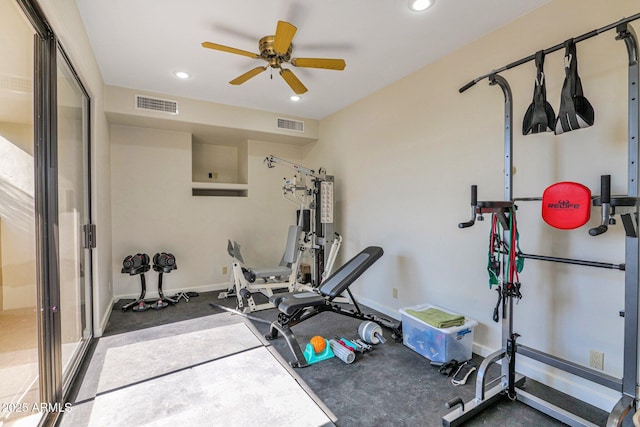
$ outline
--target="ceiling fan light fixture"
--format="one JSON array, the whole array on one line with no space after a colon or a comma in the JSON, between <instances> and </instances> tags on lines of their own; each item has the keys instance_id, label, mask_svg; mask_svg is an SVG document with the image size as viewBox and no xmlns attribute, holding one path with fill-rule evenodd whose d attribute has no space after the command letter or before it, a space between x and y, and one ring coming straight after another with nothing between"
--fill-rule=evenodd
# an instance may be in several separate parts
<instances>
[{"instance_id":1,"label":"ceiling fan light fixture","mask_svg":"<svg viewBox=\"0 0 640 427\"><path fill-rule=\"evenodd\" d=\"M184 80L187 79L191 77L189 73L182 71L178 71L173 74L179 79L180 79Z\"/></svg>"},{"instance_id":2,"label":"ceiling fan light fixture","mask_svg":"<svg viewBox=\"0 0 640 427\"><path fill-rule=\"evenodd\" d=\"M267 65L257 67L228 82L233 85L240 85L262 72L271 67L273 75L273 69L280 69L279 74L296 95L305 94L308 90L296 76L291 69L281 67L286 64L294 67L327 69L343 71L347 65L344 59L324 58L291 58L293 48L292 41L297 30L296 26L284 21L278 21L275 35L264 36L259 41L259 54L207 41L201 43L202 47L215 50L244 56L265 61Z\"/></svg>"},{"instance_id":3,"label":"ceiling fan light fixture","mask_svg":"<svg viewBox=\"0 0 640 427\"><path fill-rule=\"evenodd\" d=\"M412 11L417 12L421 12L426 10L430 8L435 4L435 0L409 0L409 9Z\"/></svg>"},{"instance_id":4,"label":"ceiling fan light fixture","mask_svg":"<svg viewBox=\"0 0 640 427\"><path fill-rule=\"evenodd\" d=\"M292 95L290 98L291 101L296 102L300 101L301 97L297 95Z\"/></svg>"}]
</instances>

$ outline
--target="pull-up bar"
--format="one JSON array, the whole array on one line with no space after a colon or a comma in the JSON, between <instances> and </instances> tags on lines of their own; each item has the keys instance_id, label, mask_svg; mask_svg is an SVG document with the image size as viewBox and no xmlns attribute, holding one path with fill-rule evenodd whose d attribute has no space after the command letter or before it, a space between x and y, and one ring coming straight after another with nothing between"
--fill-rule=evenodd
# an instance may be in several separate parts
<instances>
[{"instance_id":1,"label":"pull-up bar","mask_svg":"<svg viewBox=\"0 0 640 427\"><path fill-rule=\"evenodd\" d=\"M535 54L533 54L528 56L487 73L474 79L458 90L462 93L482 80L500 72L513 68L533 60L535 59ZM583 41L624 24L626 24L635 20L640 19L640 13L639 13L632 16L600 28L591 31L574 38L575 43ZM543 50L545 55L564 48L564 42Z\"/></svg>"}]
</instances>

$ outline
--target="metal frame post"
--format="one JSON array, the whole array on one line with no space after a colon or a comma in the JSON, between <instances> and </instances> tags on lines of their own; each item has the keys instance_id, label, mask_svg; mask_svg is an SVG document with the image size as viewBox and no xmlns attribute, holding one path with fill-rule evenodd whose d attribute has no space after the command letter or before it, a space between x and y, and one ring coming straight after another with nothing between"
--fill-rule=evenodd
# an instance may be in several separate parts
<instances>
[{"instance_id":1,"label":"metal frame post","mask_svg":"<svg viewBox=\"0 0 640 427\"><path fill-rule=\"evenodd\" d=\"M515 372L515 361L516 349L526 356L622 392L622 396L611 412L607 422L608 427L621 426L629 414L635 410L638 391L638 346L639 340L638 327L640 300L640 242L638 230L640 193L638 183L640 175L640 152L638 142L640 135L640 81L636 34L628 23L640 17L639 13L632 17L580 36L578 42L615 28L618 34L616 39L625 41L629 58L628 85L628 199L635 199L635 205L631 213L622 215L626 233L625 248L625 264L616 267L625 271L624 351L623 376L620 380L588 369L527 347L516 345L517 334L513 334L513 297L508 296L503 304L502 337L502 348L486 357L479 368L476 383L476 397L465 405L459 398L447 403L447 407L460 406L442 418L443 426L459 425L498 400L506 389L511 397L563 422L572 426L596 426L593 423L520 389L515 394L515 387L525 379ZM461 93L486 77L492 85L499 85L503 91L505 99L504 158L504 201L513 201L513 183L512 176L513 164L512 153L513 149L512 96L507 80L496 73L515 67L531 60L530 56L475 79L460 89ZM505 358L502 365L500 384L486 392L486 372L489 365ZM473 225L477 208L472 194L473 217L471 222L458 225L462 228ZM562 262L575 261L560 258L538 257L538 259ZM560 49L561 44L546 50L550 52ZM601 267L601 263L582 264Z\"/></svg>"},{"instance_id":2,"label":"metal frame post","mask_svg":"<svg viewBox=\"0 0 640 427\"><path fill-rule=\"evenodd\" d=\"M489 77L489 84L499 86L503 93L504 99L504 200L508 202L512 201L513 189L513 179L512 175L513 165L513 114L512 91L506 79L498 74L494 74ZM513 297L509 296L503 300L502 335L502 347L503 351L508 351L513 332ZM503 384L511 389L514 387L515 376L515 372L511 372L510 363L503 362L501 366ZM508 227L504 227L503 238L505 241L509 241L511 231ZM508 254L503 255L502 265L508 265ZM503 271L503 280L506 273Z\"/></svg>"},{"instance_id":3,"label":"metal frame post","mask_svg":"<svg viewBox=\"0 0 640 427\"><path fill-rule=\"evenodd\" d=\"M607 426L616 426L621 425L624 417L636 407L638 375L638 308L640 304L638 290L640 281L638 267L640 252L640 245L637 232L638 216L638 208L637 203L633 214L636 227L636 232L631 235L627 234L625 240L625 261L626 265L625 274L624 348L622 390L623 395L612 411ZM625 41L629 59L628 80L628 113L628 197L637 199L640 195L638 189L639 165L640 160L638 147L639 127L639 106L640 90L638 82L639 78L639 70L637 46L637 38L633 28L626 23L622 23L615 28L618 33L616 39Z\"/></svg>"},{"instance_id":4,"label":"metal frame post","mask_svg":"<svg viewBox=\"0 0 640 427\"><path fill-rule=\"evenodd\" d=\"M451 407L456 404L461 404L442 419L443 426L447 427L459 425L504 397L503 391L507 389L513 391L516 385L525 379L521 376L515 374L515 367L514 352L508 352L514 344L512 340L513 334L513 297L509 295L504 298L503 307L502 330L502 348L487 356L480 365L476 379L476 397L463 405L461 399L456 402L449 402L447 407ZM492 74L489 78L489 84L499 86L502 90L504 98L504 202L511 202L513 182L512 174L513 166L512 152L513 148L513 133L512 94L509 84L505 78L497 74ZM487 383L486 376L489 366L501 360L501 375L498 379L499 383L489 390L485 390L487 385L491 385L494 381ZM476 210L474 203L475 198L472 194L472 222L475 218ZM509 227L505 227L503 238L507 241L510 237ZM507 265L508 254L504 254L502 265ZM503 279L506 273L503 269L502 273Z\"/></svg>"}]
</instances>

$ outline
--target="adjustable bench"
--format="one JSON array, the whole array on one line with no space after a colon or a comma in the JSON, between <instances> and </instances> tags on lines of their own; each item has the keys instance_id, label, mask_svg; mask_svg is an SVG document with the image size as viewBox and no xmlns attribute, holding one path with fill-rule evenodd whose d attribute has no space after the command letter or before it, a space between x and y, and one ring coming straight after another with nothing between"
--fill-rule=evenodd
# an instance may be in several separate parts
<instances>
[{"instance_id":1,"label":"adjustable bench","mask_svg":"<svg viewBox=\"0 0 640 427\"><path fill-rule=\"evenodd\" d=\"M293 367L306 367L308 364L303 354L302 350L290 328L295 325L323 312L328 311L358 319L373 321L387 328L392 329L394 336L401 336L400 326L389 320L381 318L371 314L363 314L348 287L383 255L383 248L372 246L365 249L342 266L334 273L323 281L317 292L292 292L274 295L270 298L270 302L279 309L278 320L271 323L270 332L265 337L270 340L277 338L279 332L283 335L295 358L290 364ZM332 301L346 291L356 309L346 309Z\"/></svg>"}]
</instances>

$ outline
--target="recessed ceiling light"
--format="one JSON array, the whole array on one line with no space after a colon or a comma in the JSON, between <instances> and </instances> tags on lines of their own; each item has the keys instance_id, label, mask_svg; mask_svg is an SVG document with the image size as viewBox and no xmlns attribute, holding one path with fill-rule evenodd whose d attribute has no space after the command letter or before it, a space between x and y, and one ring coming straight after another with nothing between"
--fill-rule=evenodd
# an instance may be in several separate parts
<instances>
[{"instance_id":1,"label":"recessed ceiling light","mask_svg":"<svg viewBox=\"0 0 640 427\"><path fill-rule=\"evenodd\" d=\"M417 12L425 11L431 7L435 4L435 0L409 0L409 6L410 10Z\"/></svg>"},{"instance_id":2,"label":"recessed ceiling light","mask_svg":"<svg viewBox=\"0 0 640 427\"><path fill-rule=\"evenodd\" d=\"M296 95L292 95L290 98L290 100L296 102L300 100L301 98L300 96Z\"/></svg>"},{"instance_id":3,"label":"recessed ceiling light","mask_svg":"<svg viewBox=\"0 0 640 427\"><path fill-rule=\"evenodd\" d=\"M182 71L179 71L174 73L175 76L180 79L188 79L190 76L191 75L186 72Z\"/></svg>"}]
</instances>

